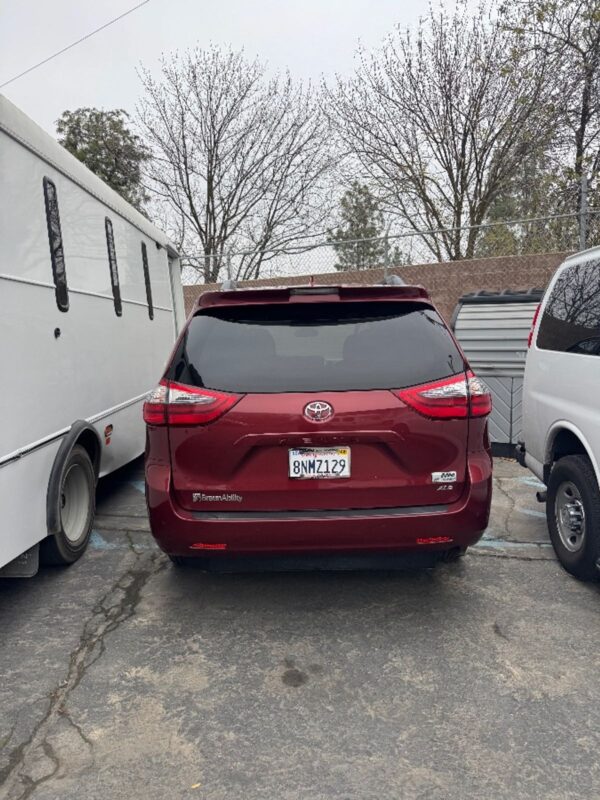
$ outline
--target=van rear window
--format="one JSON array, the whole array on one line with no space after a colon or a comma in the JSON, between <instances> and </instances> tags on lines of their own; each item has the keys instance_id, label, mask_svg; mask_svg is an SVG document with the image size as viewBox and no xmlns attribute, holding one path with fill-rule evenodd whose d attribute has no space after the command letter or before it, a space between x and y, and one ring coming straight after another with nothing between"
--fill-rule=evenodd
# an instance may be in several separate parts
<instances>
[{"instance_id":1,"label":"van rear window","mask_svg":"<svg viewBox=\"0 0 600 800\"><path fill-rule=\"evenodd\" d=\"M444 378L461 372L464 368L463 360L446 326L437 313L427 305L396 303L317 303L217 308L202 312L192 318L171 363L167 377L185 384L225 391L245 393L263 393L395 389Z\"/></svg>"},{"instance_id":2,"label":"van rear window","mask_svg":"<svg viewBox=\"0 0 600 800\"><path fill-rule=\"evenodd\" d=\"M541 349L597 356L600 351L600 259L595 259L568 267L558 276L544 309L537 339L537 346Z\"/></svg>"}]
</instances>

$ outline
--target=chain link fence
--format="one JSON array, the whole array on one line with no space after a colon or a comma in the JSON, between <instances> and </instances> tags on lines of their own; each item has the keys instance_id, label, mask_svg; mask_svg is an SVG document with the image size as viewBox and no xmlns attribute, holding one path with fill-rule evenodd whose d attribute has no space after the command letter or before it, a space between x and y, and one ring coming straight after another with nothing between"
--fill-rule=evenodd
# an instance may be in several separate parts
<instances>
[{"instance_id":1,"label":"chain link fence","mask_svg":"<svg viewBox=\"0 0 600 800\"><path fill-rule=\"evenodd\" d=\"M571 252L600 244L600 211L590 210L583 215L574 213L535 218L487 223L479 226L402 232L371 239L332 241L310 235L277 250L254 250L206 255L202 269L185 267L182 281L186 285L216 284L228 280L245 283L306 282L312 279L320 283L335 281L346 282L350 276L353 283L372 283L392 272L402 275L403 267L516 256L524 258L540 254Z\"/></svg>"}]
</instances>

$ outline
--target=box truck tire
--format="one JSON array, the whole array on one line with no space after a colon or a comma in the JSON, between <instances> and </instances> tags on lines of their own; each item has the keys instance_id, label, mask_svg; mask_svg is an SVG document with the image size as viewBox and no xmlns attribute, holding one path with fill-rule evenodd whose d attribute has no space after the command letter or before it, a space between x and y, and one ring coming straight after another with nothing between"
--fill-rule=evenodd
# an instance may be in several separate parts
<instances>
[{"instance_id":1,"label":"box truck tire","mask_svg":"<svg viewBox=\"0 0 600 800\"><path fill-rule=\"evenodd\" d=\"M71 451L65 463L57 489L58 495L55 499L60 510L60 524L58 532L41 541L40 557L45 565L68 565L77 561L86 549L91 533L95 510L95 474L93 465L87 452L81 445L75 445Z\"/></svg>"}]
</instances>

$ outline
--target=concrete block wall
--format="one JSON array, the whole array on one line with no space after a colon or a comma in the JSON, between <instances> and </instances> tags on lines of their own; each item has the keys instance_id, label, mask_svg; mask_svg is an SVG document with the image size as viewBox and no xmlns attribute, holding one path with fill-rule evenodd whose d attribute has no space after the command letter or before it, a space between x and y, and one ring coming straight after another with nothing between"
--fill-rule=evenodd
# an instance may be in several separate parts
<instances>
[{"instance_id":1,"label":"concrete block wall","mask_svg":"<svg viewBox=\"0 0 600 800\"><path fill-rule=\"evenodd\" d=\"M487 258L397 267L390 269L390 273L397 273L406 283L422 285L427 289L444 317L449 321L459 298L464 294L481 290L498 291L509 289L545 288L556 269L568 254L563 252ZM336 283L359 284L372 284L381 283L384 273L382 268L373 268L369 270L314 274L315 285ZM245 283L239 286L303 285L309 283L312 275L306 274L287 278L263 279ZM190 312L198 296L203 292L216 289L215 285L198 284L184 287L186 313Z\"/></svg>"}]
</instances>

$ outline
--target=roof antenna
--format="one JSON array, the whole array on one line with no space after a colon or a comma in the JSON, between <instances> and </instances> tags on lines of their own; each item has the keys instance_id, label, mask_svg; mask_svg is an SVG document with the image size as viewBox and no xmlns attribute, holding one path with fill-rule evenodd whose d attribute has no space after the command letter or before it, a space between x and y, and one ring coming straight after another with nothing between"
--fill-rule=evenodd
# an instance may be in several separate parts
<instances>
[{"instance_id":1,"label":"roof antenna","mask_svg":"<svg viewBox=\"0 0 600 800\"><path fill-rule=\"evenodd\" d=\"M383 281L383 285L392 286L402 286L406 285L405 281L399 276L395 274L393 274L385 277Z\"/></svg>"}]
</instances>

